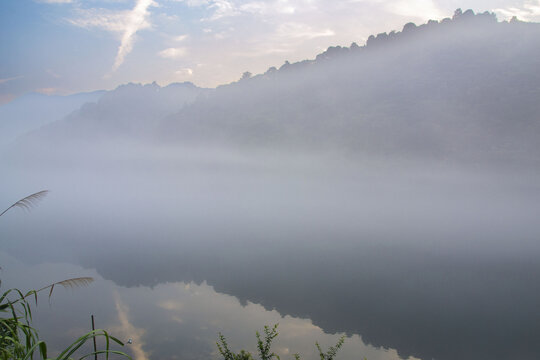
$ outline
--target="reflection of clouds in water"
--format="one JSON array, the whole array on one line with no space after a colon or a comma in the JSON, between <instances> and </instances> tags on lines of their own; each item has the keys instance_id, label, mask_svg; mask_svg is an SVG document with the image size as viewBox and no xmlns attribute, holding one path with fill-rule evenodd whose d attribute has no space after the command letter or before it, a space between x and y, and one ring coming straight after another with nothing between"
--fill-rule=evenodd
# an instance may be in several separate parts
<instances>
[{"instance_id":1,"label":"reflection of clouds in water","mask_svg":"<svg viewBox=\"0 0 540 360\"><path fill-rule=\"evenodd\" d=\"M172 300L168 300L170 301L165 301L160 303L159 306L160 307L166 310L177 311L179 311L183 309L184 308L183 303L179 302L176 302Z\"/></svg>"},{"instance_id":2,"label":"reflection of clouds in water","mask_svg":"<svg viewBox=\"0 0 540 360\"><path fill-rule=\"evenodd\" d=\"M279 323L279 335L272 348L278 355L290 358L291 354L298 353L304 358L317 358L315 341L319 342L324 349L335 344L340 334L326 334L310 320L281 315L275 310L269 311L260 305L249 302L244 307L236 297L216 292L213 287L206 284L186 283L180 282L161 284L152 288L141 286L129 288L117 286L93 272L74 265L49 263L36 265L23 264L5 253L0 252L0 263L6 270L2 275L3 285L10 286L21 284L25 289L35 287L48 279L71 275L82 274L94 276L95 281L90 287L78 289L68 296L55 296L50 307L40 307L34 314L40 333L47 342L51 352L61 348L75 337L87 332L89 324L88 313L97 314L98 325L123 341L132 338L134 343L116 349L130 353L135 360L170 358L190 359L209 358L220 359L215 343L219 332L224 333L234 352L243 349L256 353L255 331L262 331L263 326ZM359 335L348 337L338 357L343 360L367 357L371 360L399 360L398 352L365 345Z\"/></svg>"},{"instance_id":3,"label":"reflection of clouds in water","mask_svg":"<svg viewBox=\"0 0 540 360\"><path fill-rule=\"evenodd\" d=\"M133 339L133 343L129 345L133 353L134 358L137 360L146 360L149 358L147 354L143 349L144 342L142 340L143 335L145 334L145 330L135 326L130 322L129 315L129 308L121 299L119 292L115 289L113 292L118 318L120 325L110 330L114 334L121 335L123 340L130 338Z\"/></svg>"},{"instance_id":4,"label":"reflection of clouds in water","mask_svg":"<svg viewBox=\"0 0 540 360\"><path fill-rule=\"evenodd\" d=\"M157 285L153 290L155 296L159 298L158 306L167 312L167 318L182 325L215 333L221 332L225 335L233 351L245 349L256 354L255 330L262 331L263 326L279 323L278 331L279 335L274 343L273 349L279 356L286 356L294 353L298 353L306 358L316 358L315 340L319 342L324 349L335 344L339 338L341 334L325 334L321 328L313 324L311 320L280 315L276 310L269 311L260 305L249 302L244 306L233 296L218 293L210 286L205 283L198 285L194 283L185 284L181 283ZM363 358L387 360L400 358L395 350L380 349L365 345L359 336L355 335L346 339L345 346L340 352L340 358L345 359ZM218 357L218 353L214 350L213 355ZM214 343L216 339L208 339Z\"/></svg>"}]
</instances>

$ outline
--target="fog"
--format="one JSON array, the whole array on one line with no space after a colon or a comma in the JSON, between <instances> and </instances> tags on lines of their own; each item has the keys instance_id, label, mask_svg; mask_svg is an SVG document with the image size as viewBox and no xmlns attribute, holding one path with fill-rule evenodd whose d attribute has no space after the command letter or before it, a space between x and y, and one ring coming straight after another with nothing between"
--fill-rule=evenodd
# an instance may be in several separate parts
<instances>
[{"instance_id":1,"label":"fog","mask_svg":"<svg viewBox=\"0 0 540 360\"><path fill-rule=\"evenodd\" d=\"M97 92L75 94L71 96L49 96L37 93L32 93L22 96L11 102L0 107L0 150L4 151L9 145L28 132L34 130L58 120L78 109L85 103L95 101L103 95L104 91L95 91Z\"/></svg>"},{"instance_id":2,"label":"fog","mask_svg":"<svg viewBox=\"0 0 540 360\"><path fill-rule=\"evenodd\" d=\"M236 296L244 306L251 302L286 315L308 319L328 333L358 334L369 345L394 349L403 357L433 358L484 358L502 354L509 355L520 349L521 358L533 358L538 350L532 337L539 333L536 305L540 299L540 289L537 285L540 225L537 220L539 192L536 173L514 173L460 169L424 164L353 163L339 158L256 154L179 149L176 157L171 149L165 150L168 155L144 161L116 155L98 163L84 162L66 169L39 169L39 177L30 169L12 169L3 182L10 190L11 201L41 187L52 192L31 214L12 212L4 216L1 230L2 250L29 264L56 261L80 264L122 287L151 287L180 282L207 283L220 293Z\"/></svg>"},{"instance_id":3,"label":"fog","mask_svg":"<svg viewBox=\"0 0 540 360\"><path fill-rule=\"evenodd\" d=\"M4 207L33 192L47 188L51 194L29 215L16 209L1 217L2 251L29 265L62 261L86 268L122 288L152 288L178 283L212 287L217 293L235 296L244 307L253 302L267 310L312 321L326 333L358 334L366 345L393 349L402 357L449 359L534 358L538 352L540 288L536 280L540 272L540 236L539 125L540 57L538 44L539 24L497 22L491 14L473 15L467 12L439 23L433 22L423 26L406 25L402 32L371 37L366 46L329 49L314 60L291 64L214 89L202 89L188 83L167 86L128 84L106 93L64 117L32 131L10 143L1 155L2 190L0 198Z\"/></svg>"}]
</instances>

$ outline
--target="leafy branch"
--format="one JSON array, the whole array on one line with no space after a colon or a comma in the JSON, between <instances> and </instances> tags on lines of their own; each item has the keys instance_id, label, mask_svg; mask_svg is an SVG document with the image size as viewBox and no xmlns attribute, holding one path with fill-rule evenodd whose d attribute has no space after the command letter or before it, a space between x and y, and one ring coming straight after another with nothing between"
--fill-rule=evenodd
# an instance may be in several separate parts
<instances>
[{"instance_id":1,"label":"leafy branch","mask_svg":"<svg viewBox=\"0 0 540 360\"><path fill-rule=\"evenodd\" d=\"M256 333L257 343L257 347L260 358L260 360L270 360L275 359L280 360L280 357L273 352L271 352L271 346L273 341L278 335L277 328L279 324L275 324L271 329L269 326L264 326L264 339L261 338L261 334L257 331ZM220 353L223 356L224 360L254 360L253 355L245 350L241 350L238 354L231 351L225 337L219 332L217 346ZM330 347L327 352L323 352L318 342L315 343L320 355L320 360L334 360L338 352L343 345L345 340L345 336L341 336L336 345ZM300 354L293 354L294 360L300 360Z\"/></svg>"},{"instance_id":2,"label":"leafy branch","mask_svg":"<svg viewBox=\"0 0 540 360\"><path fill-rule=\"evenodd\" d=\"M335 359L336 355L339 350L343 345L345 340L345 336L341 336L336 345L330 347L328 351L325 354L317 341L315 344L318 350L319 354L321 360L331 360Z\"/></svg>"}]
</instances>

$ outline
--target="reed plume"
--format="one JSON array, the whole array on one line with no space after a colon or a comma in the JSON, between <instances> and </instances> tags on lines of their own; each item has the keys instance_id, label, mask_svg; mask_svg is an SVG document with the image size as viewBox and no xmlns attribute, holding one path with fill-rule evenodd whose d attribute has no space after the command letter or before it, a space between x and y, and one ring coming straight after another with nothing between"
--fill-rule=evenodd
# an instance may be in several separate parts
<instances>
[{"instance_id":1,"label":"reed plume","mask_svg":"<svg viewBox=\"0 0 540 360\"><path fill-rule=\"evenodd\" d=\"M60 285L66 288L71 288L87 286L95 280L91 277L79 277L77 278L72 278L53 283L43 287L37 290L32 290L24 294L18 289L11 289L6 291L0 298L0 310L7 305L1 305L2 301L7 298L7 295L12 292L18 294L18 298L12 301L8 301L8 305L13 305L21 301L26 303L28 297L33 297L37 305L38 299L38 293L39 293L49 288L49 300L51 297L55 286Z\"/></svg>"},{"instance_id":2,"label":"reed plume","mask_svg":"<svg viewBox=\"0 0 540 360\"><path fill-rule=\"evenodd\" d=\"M68 279L54 283L37 290L37 292L50 288L49 294L49 298L51 297L55 286L60 285L64 287L65 288L73 288L78 287L87 286L95 280L91 277L77 277L79 278L74 278Z\"/></svg>"},{"instance_id":3,"label":"reed plume","mask_svg":"<svg viewBox=\"0 0 540 360\"><path fill-rule=\"evenodd\" d=\"M30 211L40 200L46 196L49 191L47 190L43 190L38 192L37 192L26 197L21 199L15 203L13 204L1 213L0 212L0 216L1 216L11 209L17 207L21 208L27 211Z\"/></svg>"}]
</instances>

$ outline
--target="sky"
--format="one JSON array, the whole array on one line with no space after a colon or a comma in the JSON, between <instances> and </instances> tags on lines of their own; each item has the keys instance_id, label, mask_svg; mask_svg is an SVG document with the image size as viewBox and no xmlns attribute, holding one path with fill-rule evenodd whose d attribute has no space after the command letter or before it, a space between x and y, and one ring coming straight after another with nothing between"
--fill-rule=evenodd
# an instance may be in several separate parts
<instances>
[{"instance_id":1,"label":"sky","mask_svg":"<svg viewBox=\"0 0 540 360\"><path fill-rule=\"evenodd\" d=\"M212 87L238 80L246 70L254 74L262 73L272 66L280 67L286 60L292 62L313 58L330 46L349 46L353 41L362 46L369 35L401 29L406 22L424 23L430 19L438 20L451 16L456 8L495 12L500 20L507 20L516 15L520 20L540 22L540 0L1 0L0 8L0 106L26 93L35 92L51 95L64 95L87 91L110 89L129 82L148 83L155 81L162 86L170 83L189 81L201 87Z\"/></svg>"}]
</instances>

